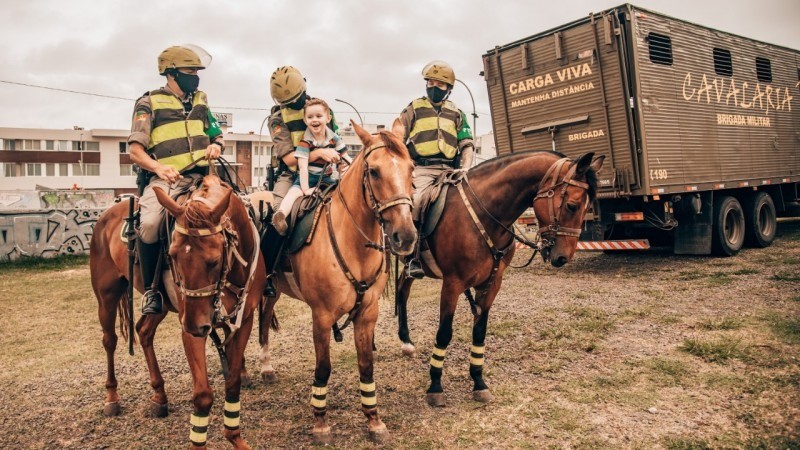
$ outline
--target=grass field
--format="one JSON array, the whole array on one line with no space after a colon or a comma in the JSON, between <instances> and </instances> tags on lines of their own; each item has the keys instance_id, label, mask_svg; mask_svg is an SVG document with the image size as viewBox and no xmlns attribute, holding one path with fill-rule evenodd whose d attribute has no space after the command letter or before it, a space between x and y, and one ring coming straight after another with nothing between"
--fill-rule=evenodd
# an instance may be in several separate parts
<instances>
[{"instance_id":1,"label":"grass field","mask_svg":"<svg viewBox=\"0 0 800 450\"><path fill-rule=\"evenodd\" d=\"M415 285L410 303L410 326L420 354L412 359L401 356L391 302L383 299L377 334L376 380L382 417L393 437L387 448L643 448L688 449L725 448L782 449L800 446L800 223L781 223L777 242L768 249L746 249L734 258L682 257L656 251L645 254L579 254L573 262L558 271L537 261L528 268L509 271L489 319L485 374L496 401L486 405L471 401L468 367L471 315L463 298L457 313L453 341L448 350L443 380L448 406L434 410L425 404L429 357L438 318L438 281L426 280ZM131 358L122 339L116 355L123 409L121 417L103 418L105 359L86 257L0 265L0 400L5 406L0 414L0 448L171 448L187 446L192 384L180 341L180 327L174 314L160 326L155 343L170 399L170 415L163 419L148 418L150 388L141 349ZM256 384L242 393L242 434L254 448L303 448L311 446L311 411L308 401L314 365L309 308L294 299L283 299L276 308L284 330L273 336L272 353L279 380L271 385ZM360 411L356 362L351 330L346 330L343 344L333 344L328 416L337 448L369 448L365 420ZM210 448L228 448L222 434L222 379L217 358L207 352L216 396L209 436ZM257 340L255 332L247 351L248 367L257 376Z\"/></svg>"}]
</instances>

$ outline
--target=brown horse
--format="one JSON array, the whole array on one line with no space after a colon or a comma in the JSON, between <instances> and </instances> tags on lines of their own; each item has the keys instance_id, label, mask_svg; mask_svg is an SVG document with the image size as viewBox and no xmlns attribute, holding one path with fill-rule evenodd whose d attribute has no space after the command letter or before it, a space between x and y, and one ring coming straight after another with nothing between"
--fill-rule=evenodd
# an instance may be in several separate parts
<instances>
[{"instance_id":1,"label":"brown horse","mask_svg":"<svg viewBox=\"0 0 800 450\"><path fill-rule=\"evenodd\" d=\"M431 406L444 406L445 402L441 381L444 358L452 336L452 321L460 294L474 287L478 293L472 305L474 320L470 358L470 374L474 382L473 399L482 402L491 401L492 396L483 378L484 342L489 311L501 286L503 274L513 258L515 247L512 225L526 209L532 205L539 223L543 258L557 268L572 260L587 207L594 197L596 188L596 172L602 166L603 156L592 162L593 153L586 154L574 161L554 152L524 152L489 160L468 171L466 176L449 189L441 219L433 232L426 239L433 260L423 257L422 262L426 275L443 280L440 298L440 320L430 364L431 384L425 397ZM414 279L401 275L398 280L395 298L399 324L399 336L403 343L403 353L410 357L416 350L408 334L407 301Z\"/></svg>"},{"instance_id":2,"label":"brown horse","mask_svg":"<svg viewBox=\"0 0 800 450\"><path fill-rule=\"evenodd\" d=\"M213 174L204 178L202 186L181 206L161 190L155 190L159 202L177 219L169 250L172 271L165 271L163 285L165 297L170 299L169 309L178 312L183 331L182 338L194 383L190 439L193 448L204 448L213 398L213 392L208 383L205 352L206 338L214 326L226 327L227 342L225 348L230 370L225 382L224 435L237 448L249 448L239 433L239 396L244 358L243 353L251 331L255 310L262 296L266 280L264 264L259 250L258 235L242 201ZM114 356L117 340L115 325L117 310L122 314L121 331L131 340L131 331L126 328L128 311L121 300L126 297L128 265L127 246L119 238L127 209L123 202L108 209L97 222L91 242L90 264L93 289L98 300L98 310L103 333L103 344L107 354L108 372L104 415L120 414L120 403L114 366ZM160 418L167 415L167 399L153 346L154 333L166 314L141 316L136 327L150 373L150 383L153 389L151 412ZM135 270L134 286L142 292L140 272Z\"/></svg>"},{"instance_id":3,"label":"brown horse","mask_svg":"<svg viewBox=\"0 0 800 450\"><path fill-rule=\"evenodd\" d=\"M314 416L313 436L316 443L330 443L331 431L326 421L328 382L331 372L330 351L331 329L338 319L349 313L347 321L352 320L358 363L362 411L367 416L370 439L381 441L389 435L378 414L376 389L373 377L373 336L378 313L378 299L387 281L383 236L388 236L388 246L398 254L410 254L417 237L411 215L411 200L413 163L402 140L386 130L374 137L353 122L355 130L365 147L352 164L327 202L320 206L323 210L311 242L289 258L293 272L278 274L277 287L280 292L302 300L311 307L316 361L311 400ZM269 337L266 325L271 323L276 298L269 299L260 320L264 337L262 348L262 377L275 378L269 360Z\"/></svg>"}]
</instances>

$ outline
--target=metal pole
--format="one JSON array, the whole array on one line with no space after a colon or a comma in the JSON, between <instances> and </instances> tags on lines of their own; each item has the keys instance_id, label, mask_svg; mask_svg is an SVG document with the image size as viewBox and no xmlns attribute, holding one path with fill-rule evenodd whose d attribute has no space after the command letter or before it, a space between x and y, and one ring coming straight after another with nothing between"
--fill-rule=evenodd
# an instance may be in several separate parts
<instances>
[{"instance_id":1,"label":"metal pole","mask_svg":"<svg viewBox=\"0 0 800 450\"><path fill-rule=\"evenodd\" d=\"M261 145L262 139L262 133L265 122L267 121L270 116L271 115L267 115L263 120L259 129L259 136L258 147L259 151L258 156L258 164L260 168L261 166L261 153L262 149ZM259 186L260 184L260 177L261 176L257 177L257 181L256 185ZM271 163L271 154L270 156L270 165Z\"/></svg>"},{"instance_id":2,"label":"metal pole","mask_svg":"<svg viewBox=\"0 0 800 450\"><path fill-rule=\"evenodd\" d=\"M469 88L462 80L458 79L456 79L456 81L462 84L467 90L471 99L473 108L473 114L472 112L473 120L473 132L474 136L477 136L476 121L476 120L478 116L476 112L475 101L470 89Z\"/></svg>"},{"instance_id":3,"label":"metal pole","mask_svg":"<svg viewBox=\"0 0 800 450\"><path fill-rule=\"evenodd\" d=\"M339 99L334 99L335 101L340 102L346 104L352 108L355 111L359 118L362 127L364 126L364 122L362 117L358 110L351 104L343 100Z\"/></svg>"}]
</instances>

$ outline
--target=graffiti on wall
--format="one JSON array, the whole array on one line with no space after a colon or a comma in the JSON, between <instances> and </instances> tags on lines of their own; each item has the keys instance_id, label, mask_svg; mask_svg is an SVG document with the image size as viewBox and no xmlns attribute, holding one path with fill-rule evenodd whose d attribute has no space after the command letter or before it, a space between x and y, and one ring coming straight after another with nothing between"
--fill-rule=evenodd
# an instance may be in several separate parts
<instances>
[{"instance_id":1,"label":"graffiti on wall","mask_svg":"<svg viewBox=\"0 0 800 450\"><path fill-rule=\"evenodd\" d=\"M114 198L113 191L101 191L40 191L41 208L46 209L61 209L78 208L82 209L89 208L108 208L113 202Z\"/></svg>"},{"instance_id":2,"label":"graffiti on wall","mask_svg":"<svg viewBox=\"0 0 800 450\"><path fill-rule=\"evenodd\" d=\"M0 213L0 261L15 260L28 257L52 257L63 254L89 254L89 244L95 224L104 209L96 209L59 209L32 211L28 212Z\"/></svg>"}]
</instances>

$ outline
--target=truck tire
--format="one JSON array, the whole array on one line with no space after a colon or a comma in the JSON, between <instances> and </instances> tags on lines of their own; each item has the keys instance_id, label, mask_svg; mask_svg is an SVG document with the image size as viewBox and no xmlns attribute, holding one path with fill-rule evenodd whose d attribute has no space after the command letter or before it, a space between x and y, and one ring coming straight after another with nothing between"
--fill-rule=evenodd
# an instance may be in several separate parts
<instances>
[{"instance_id":1,"label":"truck tire","mask_svg":"<svg viewBox=\"0 0 800 450\"><path fill-rule=\"evenodd\" d=\"M762 191L754 193L746 198L743 205L745 224L745 244L752 247L763 248L768 247L773 241L775 237L777 229L776 210L774 203L770 195Z\"/></svg>"},{"instance_id":2,"label":"truck tire","mask_svg":"<svg viewBox=\"0 0 800 450\"><path fill-rule=\"evenodd\" d=\"M745 225L744 212L741 205L737 199L731 196L722 196L715 200L714 209L712 237L712 251L715 255L722 256L733 256L737 254L741 248L744 242L745 232Z\"/></svg>"}]
</instances>

